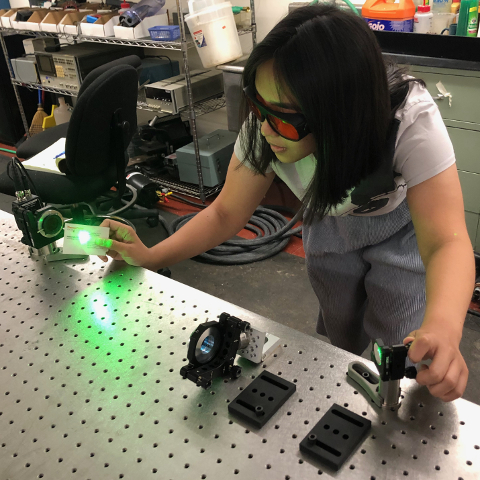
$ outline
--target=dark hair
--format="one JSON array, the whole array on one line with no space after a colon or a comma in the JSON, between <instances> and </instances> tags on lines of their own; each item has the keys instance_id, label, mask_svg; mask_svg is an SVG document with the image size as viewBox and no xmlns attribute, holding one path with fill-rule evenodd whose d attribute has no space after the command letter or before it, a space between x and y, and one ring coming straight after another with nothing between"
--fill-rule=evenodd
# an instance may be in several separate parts
<instances>
[{"instance_id":1,"label":"dark hair","mask_svg":"<svg viewBox=\"0 0 480 480\"><path fill-rule=\"evenodd\" d=\"M348 195L348 191L379 167L384 157L388 130L395 111L403 102L409 90L409 80L404 77L402 71L392 65L386 66L376 39L364 19L330 5L316 5L296 9L277 24L253 50L244 69L243 76L243 86L254 85L257 68L272 58L276 82L284 94L291 92L293 102L299 106L316 141L315 155L317 162L313 179L302 201L309 206L306 221L311 221L314 214L324 215L333 207L343 202ZM259 135L259 122L248 110L248 106L244 98L243 109L245 135L241 135L242 148L245 153L244 161L249 162L257 173L263 174L270 163L278 161L265 139Z\"/></svg>"}]
</instances>

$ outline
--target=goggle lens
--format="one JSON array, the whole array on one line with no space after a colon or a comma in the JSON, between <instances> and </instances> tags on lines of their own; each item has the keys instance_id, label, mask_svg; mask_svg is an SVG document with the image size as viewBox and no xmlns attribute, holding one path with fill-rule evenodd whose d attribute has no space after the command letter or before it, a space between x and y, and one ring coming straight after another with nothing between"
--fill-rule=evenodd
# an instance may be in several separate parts
<instances>
[{"instance_id":1,"label":"goggle lens","mask_svg":"<svg viewBox=\"0 0 480 480\"><path fill-rule=\"evenodd\" d=\"M262 122L266 119L273 130L281 136L288 140L296 141L300 138L298 132L294 126L284 121L279 118L274 116L267 112L260 109L251 99L247 99L251 110L258 119Z\"/></svg>"},{"instance_id":2,"label":"goggle lens","mask_svg":"<svg viewBox=\"0 0 480 480\"><path fill-rule=\"evenodd\" d=\"M291 140L298 140L299 136L296 128L292 125L278 118L271 115L267 115L267 120L272 128L280 135L285 138Z\"/></svg>"}]
</instances>

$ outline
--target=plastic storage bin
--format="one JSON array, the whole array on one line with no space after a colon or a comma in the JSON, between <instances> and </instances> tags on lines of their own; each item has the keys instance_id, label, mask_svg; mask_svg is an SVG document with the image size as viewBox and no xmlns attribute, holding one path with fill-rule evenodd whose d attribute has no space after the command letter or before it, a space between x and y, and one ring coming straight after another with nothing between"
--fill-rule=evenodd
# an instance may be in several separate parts
<instances>
[{"instance_id":1,"label":"plastic storage bin","mask_svg":"<svg viewBox=\"0 0 480 480\"><path fill-rule=\"evenodd\" d=\"M173 41L177 40L180 36L180 29L178 25L169 26L155 26L148 29L150 36L152 40L165 41Z\"/></svg>"},{"instance_id":2,"label":"plastic storage bin","mask_svg":"<svg viewBox=\"0 0 480 480\"><path fill-rule=\"evenodd\" d=\"M204 68L208 68L234 60L242 56L242 50L232 10L232 6L230 2L224 2L218 3L218 0L198 0L189 2L189 7L190 13L184 18L193 37L197 50Z\"/></svg>"}]
</instances>

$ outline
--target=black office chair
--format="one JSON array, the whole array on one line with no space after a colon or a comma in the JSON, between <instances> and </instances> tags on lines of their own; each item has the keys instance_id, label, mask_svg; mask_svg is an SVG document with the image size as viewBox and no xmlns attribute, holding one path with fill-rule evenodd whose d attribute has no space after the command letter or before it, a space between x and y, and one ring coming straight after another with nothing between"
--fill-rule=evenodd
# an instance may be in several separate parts
<instances>
[{"instance_id":1,"label":"black office chair","mask_svg":"<svg viewBox=\"0 0 480 480\"><path fill-rule=\"evenodd\" d=\"M67 137L69 122L53 127L49 128L42 132L35 135L24 142L17 148L17 157L27 160L44 150L61 138ZM136 69L139 75L141 64L141 60L135 54L127 57L123 57L114 61L110 62L95 69L87 75L80 88L77 99L80 99L89 86L101 75L115 66L124 65L129 65Z\"/></svg>"},{"instance_id":2,"label":"black office chair","mask_svg":"<svg viewBox=\"0 0 480 480\"><path fill-rule=\"evenodd\" d=\"M29 139L17 150L18 158L30 158L46 148L62 137L66 138L64 167L66 175L60 175L41 171L29 170L30 177L40 198L43 202L61 207L68 205L74 221L82 221L85 205L95 215L108 214L113 204L116 214L122 211L122 215L130 218L158 218L155 210L137 209L124 215L123 211L135 203L135 193L126 208L120 200L126 189L126 178L125 171L128 159L125 153L137 126L136 115L138 84L138 72L141 62L137 56L130 56L108 63L90 72L82 84L73 113L69 122L47 130ZM14 195L14 186L5 173L0 180L0 192ZM115 186L116 192L110 190Z\"/></svg>"}]
</instances>

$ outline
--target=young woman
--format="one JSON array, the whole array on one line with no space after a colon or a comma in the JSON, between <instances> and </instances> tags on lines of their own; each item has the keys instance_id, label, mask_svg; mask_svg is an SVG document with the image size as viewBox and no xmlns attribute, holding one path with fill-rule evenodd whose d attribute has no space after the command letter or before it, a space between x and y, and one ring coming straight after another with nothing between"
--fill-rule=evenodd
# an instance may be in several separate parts
<instances>
[{"instance_id":1,"label":"young woman","mask_svg":"<svg viewBox=\"0 0 480 480\"><path fill-rule=\"evenodd\" d=\"M155 270L207 251L236 234L247 222L269 188L275 175L279 175L306 206L303 238L309 277L320 304L317 332L328 336L333 344L360 355L370 339L380 337L388 344L412 341L409 357L414 364L429 357L433 362L418 373L417 382L427 386L432 394L448 402L461 396L467 384L468 370L459 349L463 325L474 283L474 260L464 218L462 195L456 169L453 149L439 112L422 81L410 78L394 67L386 66L375 38L363 19L329 6L310 6L293 11L252 51L244 71L245 98L249 111L235 147L224 188L216 200L174 235L149 249L129 227L107 220L101 225L110 227L111 239L103 242L110 257Z\"/></svg>"}]
</instances>

